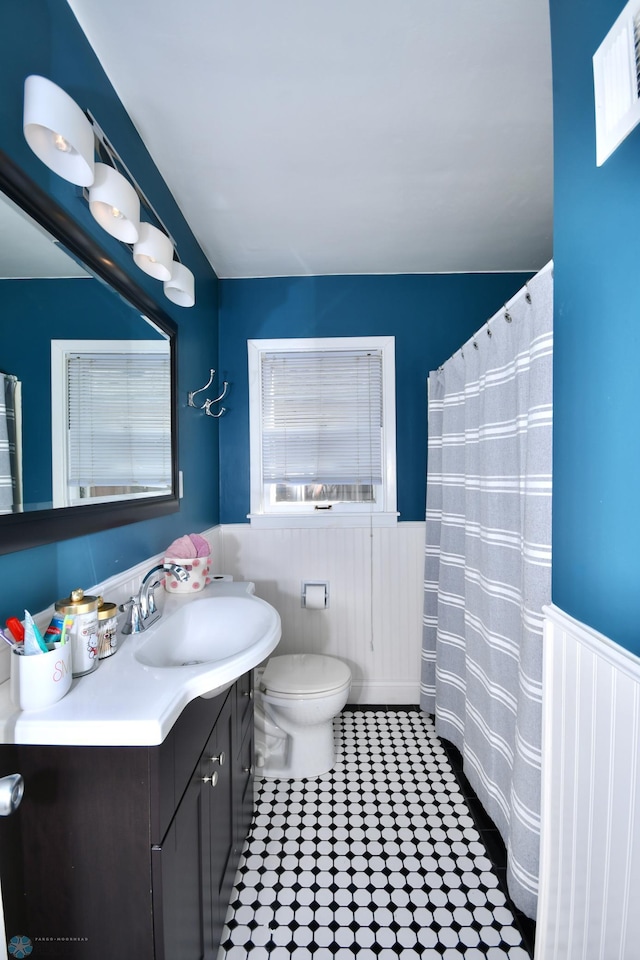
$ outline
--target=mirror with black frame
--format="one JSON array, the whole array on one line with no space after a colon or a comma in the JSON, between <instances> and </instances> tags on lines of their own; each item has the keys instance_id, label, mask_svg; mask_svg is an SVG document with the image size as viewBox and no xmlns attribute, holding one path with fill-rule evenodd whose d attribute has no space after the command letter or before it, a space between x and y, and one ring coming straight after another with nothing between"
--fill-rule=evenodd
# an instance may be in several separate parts
<instances>
[{"instance_id":1,"label":"mirror with black frame","mask_svg":"<svg viewBox=\"0 0 640 960\"><path fill-rule=\"evenodd\" d=\"M0 555L177 511L176 362L176 329L172 321L76 222L0 151L0 360Z\"/></svg>"}]
</instances>

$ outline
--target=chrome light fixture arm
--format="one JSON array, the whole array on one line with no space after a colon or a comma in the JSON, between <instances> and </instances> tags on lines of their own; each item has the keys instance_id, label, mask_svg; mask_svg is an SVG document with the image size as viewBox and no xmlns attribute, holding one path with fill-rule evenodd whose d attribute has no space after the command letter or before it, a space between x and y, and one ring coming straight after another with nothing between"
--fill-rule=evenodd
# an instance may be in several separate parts
<instances>
[{"instance_id":1,"label":"chrome light fixture arm","mask_svg":"<svg viewBox=\"0 0 640 960\"><path fill-rule=\"evenodd\" d=\"M143 207L150 213L169 239L174 249L175 256L180 263L177 249L177 245L172 235L129 169L109 140L91 111L87 109L85 113L92 127L96 144L96 152L102 159L106 156L111 166L119 172L124 173L134 189ZM87 200L88 192L86 187L84 193Z\"/></svg>"}]
</instances>

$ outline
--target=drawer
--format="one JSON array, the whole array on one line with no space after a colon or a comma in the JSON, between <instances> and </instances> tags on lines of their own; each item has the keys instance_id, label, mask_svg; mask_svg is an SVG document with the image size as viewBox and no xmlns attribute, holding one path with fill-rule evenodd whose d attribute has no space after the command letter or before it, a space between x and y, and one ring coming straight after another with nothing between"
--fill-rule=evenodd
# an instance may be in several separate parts
<instances>
[{"instance_id":1,"label":"drawer","mask_svg":"<svg viewBox=\"0 0 640 960\"><path fill-rule=\"evenodd\" d=\"M178 804L188 786L206 743L231 691L226 691L217 697L210 699L197 698L189 703L176 722L164 742L157 747L149 748L152 755L151 762L156 764L157 790L151 792L157 805L152 810L152 842L159 843L165 835Z\"/></svg>"}]
</instances>

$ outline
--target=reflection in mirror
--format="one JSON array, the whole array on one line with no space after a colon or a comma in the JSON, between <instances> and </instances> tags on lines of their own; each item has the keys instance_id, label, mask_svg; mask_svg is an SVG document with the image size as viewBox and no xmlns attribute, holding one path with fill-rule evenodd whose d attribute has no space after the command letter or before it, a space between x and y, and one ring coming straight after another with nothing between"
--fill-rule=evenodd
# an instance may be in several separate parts
<instances>
[{"instance_id":1,"label":"reflection in mirror","mask_svg":"<svg viewBox=\"0 0 640 960\"><path fill-rule=\"evenodd\" d=\"M68 211L53 200L0 148L0 233L0 555L178 512L180 506L177 484L176 326L155 300ZM66 424L69 409L57 400L52 406L52 353L60 358L54 341L83 341L72 348L79 355L88 344L102 356L105 340L116 356L135 355L136 343L143 342L146 354L160 352L165 371L155 378L151 401L135 396L124 402L127 391L112 388L100 401L102 421L87 416L86 383L79 394L79 445L82 451L107 451L115 469L87 477L83 464L75 468ZM124 435L113 424L127 420L133 441L126 441L136 450L145 442L163 448L162 466L152 465L141 476L123 468L127 445L115 442ZM125 416L118 409L118 404L130 403ZM32 218L25 236L25 218ZM52 423L59 432L53 440ZM62 460L66 472L57 469Z\"/></svg>"},{"instance_id":2,"label":"reflection in mirror","mask_svg":"<svg viewBox=\"0 0 640 960\"><path fill-rule=\"evenodd\" d=\"M0 353L4 405L0 404L0 512L11 513L171 494L172 484L170 348L168 337L129 303L88 272L38 225L4 196L0 203L0 308L2 335Z\"/></svg>"},{"instance_id":3,"label":"reflection in mirror","mask_svg":"<svg viewBox=\"0 0 640 960\"><path fill-rule=\"evenodd\" d=\"M55 340L51 342L52 378L52 462L54 506L70 506L162 495L171 492L172 469L171 452L170 364L169 344L164 340Z\"/></svg>"}]
</instances>

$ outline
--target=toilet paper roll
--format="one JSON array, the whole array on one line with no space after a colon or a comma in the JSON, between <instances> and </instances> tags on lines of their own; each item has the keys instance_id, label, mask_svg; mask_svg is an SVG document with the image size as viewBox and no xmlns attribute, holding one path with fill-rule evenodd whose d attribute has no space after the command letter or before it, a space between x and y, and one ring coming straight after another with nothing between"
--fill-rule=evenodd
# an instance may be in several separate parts
<instances>
[{"instance_id":1,"label":"toilet paper roll","mask_svg":"<svg viewBox=\"0 0 640 960\"><path fill-rule=\"evenodd\" d=\"M308 584L305 588L305 608L314 610L325 609L326 605L326 589L324 584Z\"/></svg>"}]
</instances>

